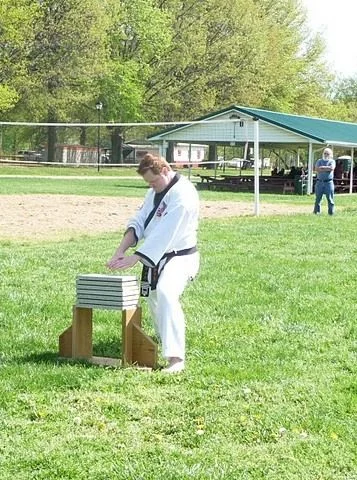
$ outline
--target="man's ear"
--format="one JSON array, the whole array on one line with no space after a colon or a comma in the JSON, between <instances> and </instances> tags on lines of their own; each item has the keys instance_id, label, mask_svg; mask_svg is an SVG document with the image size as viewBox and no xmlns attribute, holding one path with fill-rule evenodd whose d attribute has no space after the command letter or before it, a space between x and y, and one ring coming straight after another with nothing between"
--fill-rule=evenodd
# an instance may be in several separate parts
<instances>
[{"instance_id":1,"label":"man's ear","mask_svg":"<svg viewBox=\"0 0 357 480\"><path fill-rule=\"evenodd\" d=\"M169 171L169 169L165 166L164 166L161 171L161 174L165 176L167 176Z\"/></svg>"}]
</instances>

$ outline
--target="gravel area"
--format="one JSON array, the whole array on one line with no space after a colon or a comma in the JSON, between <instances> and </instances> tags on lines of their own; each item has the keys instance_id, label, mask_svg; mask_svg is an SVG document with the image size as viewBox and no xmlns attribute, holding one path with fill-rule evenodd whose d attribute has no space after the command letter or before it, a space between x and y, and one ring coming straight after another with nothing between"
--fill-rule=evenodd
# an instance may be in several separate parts
<instances>
[{"instance_id":1,"label":"gravel area","mask_svg":"<svg viewBox=\"0 0 357 480\"><path fill-rule=\"evenodd\" d=\"M1 195L0 224L0 240L24 240L67 239L84 234L88 235L106 232L114 232L123 229L127 221L141 205L141 199L135 198L113 197L102 197L67 195ZM226 201L201 201L201 218L219 218L250 215L254 213L254 203ZM311 207L299 205L295 206L263 203L260 207L260 215L272 215L302 213L311 212Z\"/></svg>"}]
</instances>

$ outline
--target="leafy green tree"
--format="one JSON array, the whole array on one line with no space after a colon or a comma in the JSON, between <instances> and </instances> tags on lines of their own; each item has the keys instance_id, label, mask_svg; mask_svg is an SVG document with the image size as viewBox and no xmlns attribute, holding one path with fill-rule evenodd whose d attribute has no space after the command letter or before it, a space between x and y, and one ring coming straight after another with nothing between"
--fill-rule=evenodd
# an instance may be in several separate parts
<instances>
[{"instance_id":1,"label":"leafy green tree","mask_svg":"<svg viewBox=\"0 0 357 480\"><path fill-rule=\"evenodd\" d=\"M357 122L357 77L351 77L342 79L335 82L333 92L333 112L338 114L339 119L352 122Z\"/></svg>"},{"instance_id":2,"label":"leafy green tree","mask_svg":"<svg viewBox=\"0 0 357 480\"><path fill-rule=\"evenodd\" d=\"M33 36L31 25L29 18L34 10L27 0L2 0L0 4L0 112L4 113L14 108L20 98L20 91L23 85L26 81L26 76L27 56L29 52L29 45Z\"/></svg>"},{"instance_id":3,"label":"leafy green tree","mask_svg":"<svg viewBox=\"0 0 357 480\"><path fill-rule=\"evenodd\" d=\"M19 96L14 88L7 85L0 85L0 112L5 112L12 109L16 104L19 98Z\"/></svg>"},{"instance_id":4,"label":"leafy green tree","mask_svg":"<svg viewBox=\"0 0 357 480\"><path fill-rule=\"evenodd\" d=\"M106 5L107 16L110 20L107 32L109 57L106 66L106 74L98 77L98 88L103 106L103 118L109 121L122 122L134 122L145 118L146 85L155 74L155 59L165 54L170 43L170 24L168 14L157 7L152 1L144 0L107 0ZM121 148L125 131L120 127L109 128L113 150L113 162L122 162Z\"/></svg>"},{"instance_id":5,"label":"leafy green tree","mask_svg":"<svg viewBox=\"0 0 357 480\"><path fill-rule=\"evenodd\" d=\"M73 106L80 103L86 103L93 95L93 89L94 81L102 67L102 60L105 55L105 41L106 18L104 9L97 0L83 0L79 2L75 0L44 0L36 2L36 8L31 13L34 35L29 47L27 70L29 81L23 84L19 108L22 118L28 120L53 122L70 120L73 110ZM56 140L56 131L55 127L49 127L47 136L48 150L48 161L54 161L54 148Z\"/></svg>"},{"instance_id":6,"label":"leafy green tree","mask_svg":"<svg viewBox=\"0 0 357 480\"><path fill-rule=\"evenodd\" d=\"M298 110L302 113L309 111L309 101L317 97L324 100L326 71L321 60L323 45L318 37L308 38L305 15L299 3L294 0L228 0L224 2L213 0L199 2L192 0L162 0L157 2L161 9L169 12L171 19L172 41L164 55L157 56L153 61L156 67L156 74L147 81L144 107L151 117L170 120L179 119L188 119L216 108L234 103L259 106L288 111Z\"/></svg>"},{"instance_id":7,"label":"leafy green tree","mask_svg":"<svg viewBox=\"0 0 357 480\"><path fill-rule=\"evenodd\" d=\"M230 104L239 104L303 114L325 116L327 111L333 115L350 114L344 101L337 98L332 102L331 87L333 78L327 72L322 59L324 45L319 35L311 35L307 27L306 14L298 0L119 0L2 0L0 24L0 42L4 49L0 53L0 73L2 81L0 92L0 109L11 111L12 118L35 121L72 121L89 122L97 119L96 101L103 102L102 119L108 122L162 121L187 120ZM121 148L125 135L139 133L113 126L102 134L112 140L114 161L122 161ZM53 160L54 147L58 132L51 126L47 133L49 160ZM75 132L81 143L95 141L94 130L82 128ZM66 138L68 131L61 129L58 138Z\"/></svg>"}]
</instances>

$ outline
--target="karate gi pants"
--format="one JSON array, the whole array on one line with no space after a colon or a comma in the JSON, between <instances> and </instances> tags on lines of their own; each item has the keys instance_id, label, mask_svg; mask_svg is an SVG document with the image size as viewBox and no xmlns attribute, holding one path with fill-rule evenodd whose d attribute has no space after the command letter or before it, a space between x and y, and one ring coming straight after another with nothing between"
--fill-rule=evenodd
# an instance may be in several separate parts
<instances>
[{"instance_id":1,"label":"karate gi pants","mask_svg":"<svg viewBox=\"0 0 357 480\"><path fill-rule=\"evenodd\" d=\"M162 353L164 358L177 357L183 360L185 359L185 317L180 302L180 297L189 281L195 277L199 268L199 252L182 256L176 256L169 260L161 273L155 290L151 291L147 298L148 304L153 320L155 330L161 341L162 345Z\"/></svg>"},{"instance_id":2,"label":"karate gi pants","mask_svg":"<svg viewBox=\"0 0 357 480\"><path fill-rule=\"evenodd\" d=\"M315 187L315 193L316 197L315 198L314 213L318 215L321 211L321 202L323 195L325 195L328 203L328 214L333 216L334 210L334 181L325 182L321 181L317 181Z\"/></svg>"}]
</instances>

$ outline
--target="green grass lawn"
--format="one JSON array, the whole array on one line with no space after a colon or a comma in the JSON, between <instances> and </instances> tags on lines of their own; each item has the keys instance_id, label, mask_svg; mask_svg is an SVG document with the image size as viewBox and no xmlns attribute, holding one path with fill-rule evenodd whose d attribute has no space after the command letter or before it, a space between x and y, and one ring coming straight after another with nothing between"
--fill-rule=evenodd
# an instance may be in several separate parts
<instances>
[{"instance_id":1,"label":"green grass lawn","mask_svg":"<svg viewBox=\"0 0 357 480\"><path fill-rule=\"evenodd\" d=\"M68 177L67 179L59 178L55 176L51 178L16 178L0 177L0 194L48 194L82 195L105 196L135 196L140 197L144 196L147 187L143 180L138 178L128 179L117 178L109 179L80 179Z\"/></svg>"},{"instance_id":2,"label":"green grass lawn","mask_svg":"<svg viewBox=\"0 0 357 480\"><path fill-rule=\"evenodd\" d=\"M134 168L104 168L99 172L93 167L84 168L68 167L34 167L0 166L0 194L61 194L105 196L129 196L142 197L147 187L144 181L136 173ZM241 202L254 202L254 193L248 193L199 190L201 200L212 200L216 201L225 200ZM260 202L290 204L313 205L313 197L309 195L283 195L262 193L260 197ZM192 169L191 173L186 169L181 169L180 173L191 178L194 183L200 183L199 173L214 174L213 170ZM347 194L337 195L336 202L338 208L347 208L354 203L354 197ZM237 173L234 168L229 173ZM253 173L248 170L243 172Z\"/></svg>"},{"instance_id":3,"label":"green grass lawn","mask_svg":"<svg viewBox=\"0 0 357 480\"><path fill-rule=\"evenodd\" d=\"M23 194L53 194L107 196L126 196L143 197L147 188L147 186L141 178L124 178L121 176L110 178L85 178L81 179L68 177L69 178L59 178L56 175L51 178L25 177L8 177L0 175L0 195ZM240 202L254 202L254 193L246 193L200 190L199 195L202 200L222 201L226 200ZM313 205L314 200L313 196L307 195L289 195L269 194L265 193L260 195L260 201L264 203L273 203L297 205ZM337 209L345 209L357 204L357 195L340 194L336 196L336 203ZM197 177L192 177L193 183L197 182Z\"/></svg>"},{"instance_id":4,"label":"green grass lawn","mask_svg":"<svg viewBox=\"0 0 357 480\"><path fill-rule=\"evenodd\" d=\"M106 273L105 263L118 243L118 234L74 238L67 242L0 242L0 480L73 480L179 480L183 479L218 480L356 480L357 400L356 377L357 256L356 237L357 201L355 197L338 196L336 217L301 215L201 221L199 233L201 269L198 279L186 289L183 299L187 320L187 370L183 375L167 376L159 372L145 372L132 369L107 368L58 361L58 335L71 324L71 311L75 298L75 278L78 273ZM120 356L120 314L113 312L95 311L94 351L95 355ZM87 186L95 194L108 195L107 182ZM144 328L149 334L153 333L144 302ZM57 190L50 193L70 193L57 181ZM293 201L312 202L312 198L288 197ZM143 194L142 189L126 188L129 194ZM34 178L31 187L40 192L40 186ZM19 185L12 184L7 193L15 193ZM2 194L5 184L2 178L0 185ZM214 198L226 198L217 192Z\"/></svg>"},{"instance_id":5,"label":"green grass lawn","mask_svg":"<svg viewBox=\"0 0 357 480\"><path fill-rule=\"evenodd\" d=\"M25 165L11 165L2 164L0 167L0 177L5 175L22 176L79 176L83 177L94 176L99 178L109 176L123 176L136 175L135 167L130 168L128 167L112 167L100 166L99 172L96 164L91 165L71 166L65 164L62 166L52 166L42 165L29 167Z\"/></svg>"},{"instance_id":6,"label":"green grass lawn","mask_svg":"<svg viewBox=\"0 0 357 480\"><path fill-rule=\"evenodd\" d=\"M2 164L0 167L0 176L5 175L42 176L54 175L61 176L96 176L100 177L107 176L121 176L136 175L136 167L110 167L106 165L101 165L99 172L95 164L91 165L71 166L67 164L63 164L63 166L56 166L42 165L29 167L25 165L20 165ZM207 175L219 175L223 173L235 175L254 175L254 169L241 170L232 168L226 168L225 172L219 169L215 171L214 169L192 168L190 172L194 175L202 174ZM190 170L186 168L178 170L183 174L188 175ZM264 175L270 175L270 169L265 169L263 172Z\"/></svg>"}]
</instances>

